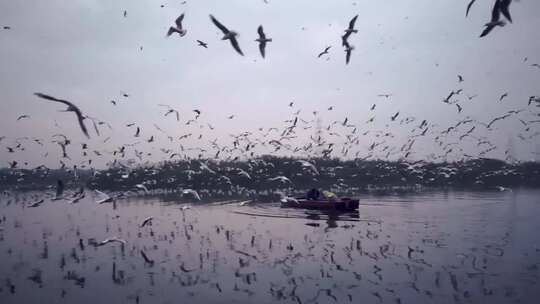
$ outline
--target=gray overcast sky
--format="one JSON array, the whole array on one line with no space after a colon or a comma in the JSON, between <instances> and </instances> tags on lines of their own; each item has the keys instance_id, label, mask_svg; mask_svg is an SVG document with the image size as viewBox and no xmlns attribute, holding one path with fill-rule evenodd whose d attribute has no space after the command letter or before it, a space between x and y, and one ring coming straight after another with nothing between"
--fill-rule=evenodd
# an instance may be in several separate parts
<instances>
[{"instance_id":1,"label":"gray overcast sky","mask_svg":"<svg viewBox=\"0 0 540 304\"><path fill-rule=\"evenodd\" d=\"M187 133L204 134L203 140L189 139L182 143L187 146L208 146L208 140L216 138L230 143L228 134L265 127L282 127L298 108L305 120L313 118L312 111L317 110L325 126L335 120L342 121L346 117L361 130L388 130L394 134L393 142L399 148L413 128L390 122L390 116L400 110L400 118L411 116L434 123L432 130L445 128L468 116L486 122L510 110L526 107L529 96L540 95L540 69L530 66L540 58L540 1L522 0L511 5L514 23L495 30L482 40L478 38L485 22L489 20L493 1L476 1L467 20L464 15L467 1L433 0L342 1L338 0L270 0L267 5L261 0L211 1L150 1L30 0L22 1L0 0L0 136L6 136L0 143L0 167L13 160L57 165L60 153L57 145L48 143L45 148L25 141L25 152L8 153L6 147L14 147L16 137L36 137L50 143L52 134L65 133L75 144L69 148L73 163L80 161L80 142L88 142L92 150L112 151L122 145L157 136L154 144L141 143L139 150L154 153L153 160L160 160L159 147L178 150L178 141L171 143L153 127L154 122L176 138ZM497 123L493 131L476 130L475 137L486 136L496 144L504 146L513 138L516 156L522 159L533 159L539 136L523 142L517 134L531 135L540 129L540 124L532 125L527 134L517 118ZM103 129L102 136L87 141L78 128L73 114L58 112L63 106L33 97L33 92L42 92L73 101L85 114L113 124L113 131ZM211 13L228 27L240 33L239 42L246 56L238 56L207 17ZM346 65L340 38L350 19L358 13L357 34L351 36L350 41L355 47L350 65ZM181 12L186 13L184 25L188 32L185 37L164 37L167 30ZM256 29L261 23L273 41L267 46L267 58L263 60L258 53ZM461 88L463 92L458 99L464 110L458 114L455 106L440 102L452 91ZM180 110L182 122L178 124L172 116L163 117L165 110L159 103L168 104ZM441 153L432 146L435 134L422 146L417 146L416 159L429 152ZM360 155L366 155L368 146L378 139L368 134L360 139ZM202 110L201 126L185 125L186 120L193 118L195 108ZM133 138L134 130L123 125L135 121L142 129L142 138ZM332 46L329 56L318 59L316 55L328 45ZM311 130L298 135L301 142L313 134ZM208 42L208 50L196 45L196 39ZM520 114L523 119L533 119L536 112ZM364 124L372 115L377 117L373 126ZM376 96L382 93L394 94L388 100ZM477 145L472 141L461 146L466 150ZM504 158L502 149L489 156ZM507 91L510 95L500 103L499 96ZM215 131L205 128L206 122L216 126ZM15 120L22 114L30 115L30 119ZM457 74L463 75L465 82L458 83ZM478 94L477 98L470 101L465 97ZM377 103L376 111L370 112L372 103ZM110 100L119 101L117 106L111 105ZM295 108L287 107L292 100ZM334 111L325 110L332 104ZM122 92L131 96L123 99Z\"/></svg>"}]
</instances>

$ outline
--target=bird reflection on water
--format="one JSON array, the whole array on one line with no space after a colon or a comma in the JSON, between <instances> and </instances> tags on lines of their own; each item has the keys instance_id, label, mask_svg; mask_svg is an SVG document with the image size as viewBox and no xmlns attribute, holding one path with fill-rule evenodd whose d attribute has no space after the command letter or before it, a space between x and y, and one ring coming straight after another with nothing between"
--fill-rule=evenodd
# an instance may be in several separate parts
<instances>
[{"instance_id":1,"label":"bird reflection on water","mask_svg":"<svg viewBox=\"0 0 540 304\"><path fill-rule=\"evenodd\" d=\"M66 200L47 199L37 208L26 208L32 203L53 194L38 192L5 192L0 195L0 283L0 299L2 303L31 303L46 298L53 302L86 303L104 302L125 303L171 303L182 299L200 303L266 303L276 301L287 303L338 303L357 302L406 303L433 302L456 303L488 300L492 303L533 303L538 295L536 287L539 281L540 240L536 234L540 225L535 219L540 215L537 190L518 190L498 192L440 192L382 196L362 195L359 213L332 213L280 208L278 203L241 203L237 200L189 202L174 194L162 195L125 196L115 199L116 209L110 204L97 204L98 195L89 191L77 204L68 204L73 190L65 189Z\"/></svg>"}]
</instances>

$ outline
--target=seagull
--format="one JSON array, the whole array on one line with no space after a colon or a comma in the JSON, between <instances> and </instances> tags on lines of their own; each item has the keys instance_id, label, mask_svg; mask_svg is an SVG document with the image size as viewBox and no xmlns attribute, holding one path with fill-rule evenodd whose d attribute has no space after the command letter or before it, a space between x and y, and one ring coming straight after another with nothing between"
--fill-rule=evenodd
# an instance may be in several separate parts
<instances>
[{"instance_id":1,"label":"seagull","mask_svg":"<svg viewBox=\"0 0 540 304\"><path fill-rule=\"evenodd\" d=\"M184 18L184 13L182 13L175 21L176 27L171 26L168 31L167 33L167 37L171 36L173 33L177 33L182 37L186 35L187 31L183 29L182 25L182 21Z\"/></svg>"},{"instance_id":2,"label":"seagull","mask_svg":"<svg viewBox=\"0 0 540 304\"><path fill-rule=\"evenodd\" d=\"M17 122L18 121L25 118L30 118L30 116L25 114L20 116L17 118Z\"/></svg>"},{"instance_id":3,"label":"seagull","mask_svg":"<svg viewBox=\"0 0 540 304\"><path fill-rule=\"evenodd\" d=\"M512 0L496 0L494 6L492 10L492 17L490 22L485 24L485 28L486 27L479 37L487 36L496 26L504 26L507 24L502 20L500 20L500 16L501 12L505 17L507 19L512 23L512 20L509 11L509 6Z\"/></svg>"},{"instance_id":4,"label":"seagull","mask_svg":"<svg viewBox=\"0 0 540 304\"><path fill-rule=\"evenodd\" d=\"M457 75L458 79L458 82L463 82L464 80L462 76L461 75Z\"/></svg>"},{"instance_id":5,"label":"seagull","mask_svg":"<svg viewBox=\"0 0 540 304\"><path fill-rule=\"evenodd\" d=\"M200 40L196 40L199 46L201 46L205 48L208 48L208 44Z\"/></svg>"},{"instance_id":6,"label":"seagull","mask_svg":"<svg viewBox=\"0 0 540 304\"><path fill-rule=\"evenodd\" d=\"M72 103L68 101L56 98L45 94L39 93L33 93L37 96L44 99L62 103L68 106L68 108L64 111L67 112L74 112L77 116L80 127L82 131L87 137L88 138L90 138L86 127L83 121L85 119L82 113L79 108Z\"/></svg>"},{"instance_id":7,"label":"seagull","mask_svg":"<svg viewBox=\"0 0 540 304\"><path fill-rule=\"evenodd\" d=\"M257 33L258 31L259 38L254 41L260 42L259 43L259 48L262 58L265 58L265 50L267 42L271 42L272 40L271 38L267 38L263 30L263 26L261 24L258 28Z\"/></svg>"},{"instance_id":8,"label":"seagull","mask_svg":"<svg viewBox=\"0 0 540 304\"><path fill-rule=\"evenodd\" d=\"M95 245L97 246L101 246L105 245L109 243L116 242L121 243L123 245L127 244L127 242L125 240L117 238L118 237L114 237L112 238L108 238L97 244Z\"/></svg>"},{"instance_id":9,"label":"seagull","mask_svg":"<svg viewBox=\"0 0 540 304\"><path fill-rule=\"evenodd\" d=\"M103 197L103 198L99 200L96 201L97 204L101 204L109 202L112 202L114 200L113 197L110 196L105 193L98 190L96 190L94 191Z\"/></svg>"},{"instance_id":10,"label":"seagull","mask_svg":"<svg viewBox=\"0 0 540 304\"><path fill-rule=\"evenodd\" d=\"M241 51L240 47L236 38L238 35L235 31L230 31L223 25L212 15L210 15L210 18L213 23L222 31L224 35L221 40L229 40L232 46L240 55L244 56L243 52Z\"/></svg>"},{"instance_id":11,"label":"seagull","mask_svg":"<svg viewBox=\"0 0 540 304\"><path fill-rule=\"evenodd\" d=\"M313 164L307 161L303 160L298 160L297 162L301 164L301 166L305 168L309 168L311 171L317 175L319 175L319 172Z\"/></svg>"},{"instance_id":12,"label":"seagull","mask_svg":"<svg viewBox=\"0 0 540 304\"><path fill-rule=\"evenodd\" d=\"M149 217L145 219L144 219L141 225L140 226L141 228L148 224L151 225L151 221L153 220L153 217Z\"/></svg>"},{"instance_id":13,"label":"seagull","mask_svg":"<svg viewBox=\"0 0 540 304\"><path fill-rule=\"evenodd\" d=\"M391 120L394 121L395 121L395 120L398 116L400 112L399 111L396 113L392 116L391 115Z\"/></svg>"},{"instance_id":14,"label":"seagull","mask_svg":"<svg viewBox=\"0 0 540 304\"><path fill-rule=\"evenodd\" d=\"M136 185L135 186L135 187L142 190L147 194L149 193L149 191L147 187L143 184L138 184Z\"/></svg>"},{"instance_id":15,"label":"seagull","mask_svg":"<svg viewBox=\"0 0 540 304\"><path fill-rule=\"evenodd\" d=\"M179 121L179 112L168 105L164 104L159 104L159 106L167 107L168 109L168 111L163 115L166 116L172 113L175 113L177 121Z\"/></svg>"},{"instance_id":16,"label":"seagull","mask_svg":"<svg viewBox=\"0 0 540 304\"><path fill-rule=\"evenodd\" d=\"M28 207L34 208L39 206L45 201L42 199L40 200L36 202L35 202Z\"/></svg>"},{"instance_id":17,"label":"seagull","mask_svg":"<svg viewBox=\"0 0 540 304\"><path fill-rule=\"evenodd\" d=\"M184 196L190 196L194 199L198 201L202 200L201 199L199 195L196 190L190 189L183 189L181 193L183 197Z\"/></svg>"},{"instance_id":18,"label":"seagull","mask_svg":"<svg viewBox=\"0 0 540 304\"><path fill-rule=\"evenodd\" d=\"M279 181L281 183L291 183L292 185L292 181L288 178L284 176L277 176L275 177L266 179L269 181Z\"/></svg>"},{"instance_id":19,"label":"seagull","mask_svg":"<svg viewBox=\"0 0 540 304\"><path fill-rule=\"evenodd\" d=\"M154 261L149 258L148 257L143 250L140 250L141 255L145 261L146 263L150 264L154 264Z\"/></svg>"},{"instance_id":20,"label":"seagull","mask_svg":"<svg viewBox=\"0 0 540 304\"><path fill-rule=\"evenodd\" d=\"M332 46L327 46L322 52L318 54L318 58L320 58L322 55L327 54L328 54L328 52L331 47Z\"/></svg>"},{"instance_id":21,"label":"seagull","mask_svg":"<svg viewBox=\"0 0 540 304\"><path fill-rule=\"evenodd\" d=\"M501 101L508 96L508 93L505 93L501 95L499 99L499 101Z\"/></svg>"}]
</instances>

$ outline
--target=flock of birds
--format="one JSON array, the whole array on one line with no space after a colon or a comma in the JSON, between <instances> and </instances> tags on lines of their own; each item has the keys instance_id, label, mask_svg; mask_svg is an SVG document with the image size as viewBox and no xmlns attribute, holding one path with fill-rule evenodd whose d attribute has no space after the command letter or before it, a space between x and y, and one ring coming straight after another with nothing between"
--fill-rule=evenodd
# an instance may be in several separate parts
<instances>
[{"instance_id":1,"label":"flock of birds","mask_svg":"<svg viewBox=\"0 0 540 304\"><path fill-rule=\"evenodd\" d=\"M188 152L192 152L200 158L207 157L218 159L231 160L253 157L257 153L281 153L285 152L305 158L316 156L330 157L334 156L367 159L377 158L406 160L415 155L414 147L418 140L431 136L436 147L442 149L440 154L433 153L427 157L434 161L444 161L453 153L456 158L471 158L492 156L499 147L483 134L487 131L496 131L495 127L500 121L514 119L518 120L524 128L517 137L524 141L534 141L540 133L537 127L540 114L536 110L540 105L540 96L530 96L527 105L501 114L486 122L480 121L468 115L463 116L454 124L446 126L415 116L405 116L405 111L396 111L385 124L385 128L377 130L369 127L377 121L386 119L373 115L364 123L358 122L354 123L352 118L344 117L343 121L335 121L322 127L322 111L313 109L311 117L300 114L302 109L296 108L291 118L284 121L284 126L265 128L261 127L254 131L246 131L239 134L230 134L232 143L220 143L218 138L209 140L207 145L202 143L203 137L212 135L195 134L199 130L205 129L210 133L216 128L210 121L202 122L200 118L202 114L202 109L193 109L194 116L190 117L174 107L166 104L158 104L166 109L164 116L174 116L177 122L181 122L181 116L188 117L184 125L193 127L193 131L176 137L154 122L154 126L158 134L152 134L144 141L155 146L160 132L171 143L180 142L180 152L165 146L160 149L170 161L177 157L187 157ZM44 93L35 93L36 97L63 104L68 108L64 111L74 113L82 133L89 139L90 135L87 123L91 122L97 136L107 132L99 129L105 127L112 131L113 124L85 114L74 102ZM481 36L487 36L495 27L504 25L500 15L512 22L509 8L512 0L496 0L493 7L492 17ZM126 143L113 151L93 150L94 156L102 158L106 153L113 156L112 164L125 157L128 150L133 150L134 157L142 161L144 156L151 156L152 152L142 152L136 147L144 142L138 141L134 143ZM467 112L467 103L478 97L478 94L466 94L461 87L449 93L443 102L454 107L459 116ZM244 54L236 38L238 34L224 25L214 16L210 14L210 20L223 34L222 40L228 40L235 51L240 55ZM345 61L349 64L354 47L349 41L351 35L357 33L356 22L359 16L355 15L350 21L341 39L346 55ZM68 152L72 140L63 134L54 134L52 142L60 146L62 152L60 162L62 167L66 167L66 160L70 159ZM18 137L13 139L14 143L4 148L10 153L25 150L24 140L43 146L46 139L42 138ZM398 146L389 142L397 135L387 129L398 123L402 128L410 126L410 135ZM176 34L183 38L188 32L184 24L184 14L181 14L167 32L167 37ZM257 30L259 36L256 40L262 57L266 56L266 47L271 41L261 24ZM77 167L92 167L88 143L81 144L82 156L88 158ZM135 128L134 138L139 139L144 132L137 122L125 124L129 128ZM199 142L197 147L185 148L181 142L190 138ZM8 166L13 169L28 163L24 161L12 160ZM309 135L309 140L302 144L299 140L301 131ZM332 46L328 46L316 56L321 57L329 53ZM513 157L510 149L504 149L504 155L508 161ZM31 119L30 114L23 114L16 118L20 121ZM385 92L377 97L389 100L393 95ZM476 153L466 152L465 145L478 149ZM509 98L509 92L500 96L499 103ZM466 14L468 16L475 0L467 5ZM209 44L200 40L196 40L200 46L207 48ZM466 81L462 75L458 75L458 85ZM377 102L369 108L369 112L376 112ZM113 106L119 105L117 100L110 100ZM6 136L0 136L0 142L6 142ZM373 141L368 146L364 146L367 139ZM130 94L122 93L123 98L128 98ZM233 119L238 115L232 114L227 119ZM103 140L104 144L110 140L110 136ZM294 108L294 102L290 102L289 107ZM333 111L333 105L326 110ZM127 18L127 10L123 15ZM532 65L540 68L539 64ZM8 25L5 29L11 29Z\"/></svg>"},{"instance_id":2,"label":"flock of birds","mask_svg":"<svg viewBox=\"0 0 540 304\"><path fill-rule=\"evenodd\" d=\"M128 299L138 303L159 296L162 292L156 286L165 286L172 294L204 299L209 293L252 302L267 299L300 303L371 301L399 303L444 300L458 303L495 297L500 300L516 300L538 281L538 262L531 263L540 248L523 251L517 267L526 282L517 287L504 281L508 276L502 266L504 261L515 263L505 252L511 248L510 231L491 238L479 238L485 227L476 222L464 228L463 238L457 241L438 223L388 218L388 224L373 218L354 218L338 225L329 217L325 229L318 221L327 215L308 213L301 215L310 221L291 230L281 222L244 222L218 216L210 209L188 205L177 206L158 216L141 216L137 205L123 204L120 199L129 197L131 192L149 194L159 186L156 178L135 185L131 190L116 193L94 190L90 195L82 186L69 191L62 180L57 181L55 194L48 195L2 191L0 201L4 204L0 218L0 241L8 245L0 253L0 259L8 262L0 264L0 299L25 293L28 279L39 287L51 288L47 279L73 282L75 286L55 285L53 297L68 298L80 288L93 288L107 277L117 286L127 287L117 294L129 293ZM459 118L448 125L411 115L404 108L389 115L376 113L379 102L391 103L393 93L380 93L377 101L365 109L372 115L364 122L348 116L329 122L323 122L324 113L336 111L335 106L307 111L288 101L291 115L278 126L257 128L230 135L228 139L212 137L216 126L205 115L205 109L181 110L166 104L158 104L163 119L172 120L185 130L185 134L177 135L154 123L155 130L146 130L136 121L119 126L131 130L133 140L116 146L112 151L104 148L118 126L90 115L70 100L39 92L33 94L40 99L65 106L86 139L100 138L96 146L58 132L49 138L23 137L10 139L0 135L0 142L11 155L41 146L48 158L47 142L59 146L61 168L71 172L78 180L78 168L93 168L94 159L108 159L110 168L123 168L119 178L108 171L92 170L94 176L107 176L117 183L139 173L131 170L133 163L149 165L143 171L150 176L159 175L151 159L155 150L145 152L144 145L155 147L160 139L168 144L158 148L163 167L181 160L191 160L191 153L196 154L193 164L177 173L190 180L206 174L239 193L249 191L233 180L251 183L260 175L271 171L272 163L255 157L263 155L295 155L288 166L300 168L293 176L283 171L264 178L266 182L290 189L293 178L304 177L313 183L323 174L336 177L336 187L350 188L339 176L340 167L320 167L312 160L316 157L330 158L335 156L359 160L398 159L411 172L426 176L426 163L412 160L422 149L417 147L428 141L440 150L427 156L430 161L446 162L451 155L458 159L472 159L490 156L501 149L508 162L513 158L511 148L497 146L487 134L496 133L502 121L511 120L520 124L519 140L534 143L540 134L540 96L531 96L516 108L482 121L467 115L468 104L480 96L462 89L467 76L457 75L458 87L441 95L441 102L453 110ZM504 25L501 15L512 23L508 0L495 0L491 22L486 24L481 37ZM210 21L221 31L236 53L244 55L235 33L210 14ZM341 37L347 65L355 47L348 41L352 34L358 33L355 15ZM257 29L260 56L265 58L267 44L272 42L261 24ZM39 219L49 211L62 218L58 222L48 221L66 233L58 235ZM167 31L167 36L187 34L182 13ZM201 201L201 189L181 188L178 193L186 200ZM16 246L38 254L31 270ZM217 172L208 165L213 160L234 164L223 172ZM30 166L23 158L8 162L12 171ZM24 233L21 241L9 230L42 229L36 233ZM236 214L251 215L248 201L232 203L234 207L248 207ZM449 166L441 169L438 175L453 176L457 171ZM396 133L390 131L393 126L409 134L402 141ZM205 193L223 194L223 190L211 188L207 179ZM449 249L461 248L462 241L473 247L454 254ZM505 91L496 101L502 103L513 96ZM15 120L20 123L32 118L30 114L22 114ZM72 208L62 208L55 201L67 201ZM112 206L112 210L96 209L88 200L99 206ZM317 57L328 54L332 46L327 46ZM198 46L208 48L208 43L197 39ZM449 254L450 258L441 263L440 254ZM178 179L168 178L167 182L178 186ZM87 222L96 223L92 229L84 229ZM196 147L188 147L187 139L196 142ZM472 0L467 7L466 16L476 1ZM117 107L120 101L110 100L111 107ZM375 128L375 121L382 121L383 128ZM50 268L51 261L59 265L59 270ZM338 234L332 234L328 228L339 228ZM131 95L122 91L121 98L128 99ZM226 117L231 120L238 116L234 113ZM37 172L45 165L32 169ZM191 212L198 216L185 216Z\"/></svg>"}]
</instances>

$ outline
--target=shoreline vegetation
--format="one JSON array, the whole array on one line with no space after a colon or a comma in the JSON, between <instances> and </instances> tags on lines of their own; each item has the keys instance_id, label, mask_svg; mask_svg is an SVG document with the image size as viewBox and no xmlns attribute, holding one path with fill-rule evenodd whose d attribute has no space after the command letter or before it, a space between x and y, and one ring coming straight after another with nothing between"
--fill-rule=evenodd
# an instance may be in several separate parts
<instances>
[{"instance_id":1,"label":"shoreline vegetation","mask_svg":"<svg viewBox=\"0 0 540 304\"><path fill-rule=\"evenodd\" d=\"M39 190L53 187L60 178L69 187L84 187L110 191L123 191L136 190L135 185L144 185L149 191L175 191L179 189L193 189L204 192L234 196L240 194L256 194L280 191L296 192L314 187L331 190L339 193L386 192L415 191L435 188L468 189L503 189L520 187L540 188L540 162L509 163L494 159L478 159L447 163L439 163L372 160L347 160L318 158L307 160L288 157L263 156L259 158L242 161L217 161L205 159L164 162L151 165L128 166L119 162L105 170L57 169L50 169L43 167L32 169L0 169L0 189Z\"/></svg>"}]
</instances>

